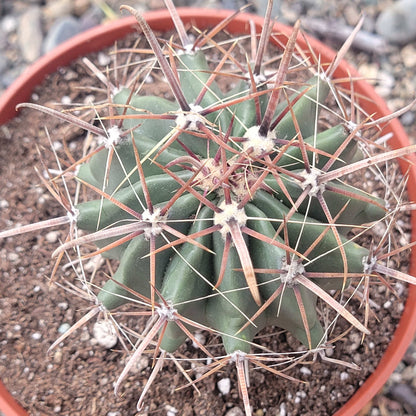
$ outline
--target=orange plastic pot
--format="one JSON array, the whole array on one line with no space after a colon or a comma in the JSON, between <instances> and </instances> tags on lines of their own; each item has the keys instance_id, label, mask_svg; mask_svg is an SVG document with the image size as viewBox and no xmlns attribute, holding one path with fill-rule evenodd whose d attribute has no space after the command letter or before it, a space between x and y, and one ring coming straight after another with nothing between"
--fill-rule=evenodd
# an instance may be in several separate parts
<instances>
[{"instance_id":1,"label":"orange plastic pot","mask_svg":"<svg viewBox=\"0 0 416 416\"><path fill-rule=\"evenodd\" d=\"M16 115L15 106L21 102L28 101L35 86L39 85L45 76L53 72L60 67L68 65L75 58L100 50L126 35L135 31L137 27L134 17L127 17L89 30L76 36L41 58L20 76L15 82L0 98L0 124L4 123ZM383 386L400 361L416 333L416 287L412 286L401 318L390 344L375 370L343 407L338 410L334 416L355 416ZM231 11L189 8L178 8L178 12L184 22L192 24L201 29L212 27L231 14ZM371 85L362 79L353 83L356 95L367 99L361 99L360 104L367 113L382 117L390 113L383 99L378 96ZM261 17L242 13L233 19L226 28L229 32L238 34L250 32L249 20L253 22L260 33L264 21ZM20 407L0 381L0 411L6 416L16 416L27 415L26 411ZM159 31L168 31L174 27L168 11L162 10L145 13L144 17L152 29ZM391 147L397 149L411 144L399 120L394 120L382 127L384 132L394 134L389 143ZM315 39L307 37L307 41L299 36L298 43L307 52L307 42L323 64L331 62L335 56L335 52ZM416 201L416 155L409 155L407 161L399 160L402 171L409 173L408 191L410 201ZM359 77L357 71L344 60L335 73L335 78ZM274 28L279 42L285 43L292 28L276 23ZM410 274L416 275L416 249L411 251L410 266ZM412 241L416 241L416 211L411 211Z\"/></svg>"}]
</instances>

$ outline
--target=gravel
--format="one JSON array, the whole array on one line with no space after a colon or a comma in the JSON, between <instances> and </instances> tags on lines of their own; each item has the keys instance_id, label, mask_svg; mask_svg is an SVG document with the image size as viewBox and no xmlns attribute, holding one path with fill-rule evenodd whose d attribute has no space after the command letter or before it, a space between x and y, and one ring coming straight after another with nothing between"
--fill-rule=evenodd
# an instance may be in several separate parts
<instances>
[{"instance_id":1,"label":"gravel","mask_svg":"<svg viewBox=\"0 0 416 416\"><path fill-rule=\"evenodd\" d=\"M276 0L273 11L280 21L291 25L301 17L304 29L336 48L350 32L363 13L365 17L362 30L348 56L363 76L373 79L377 90L386 100L391 110L396 110L410 102L415 97L416 74L416 2L412 0L357 0L353 2L346 0ZM3 0L0 4L0 94L34 61L61 42L80 32L104 21L118 16L120 4L128 4L141 10L154 9L163 6L163 0L109 0L105 3L92 0ZM416 415L416 342L414 342L384 388L360 415ZM195 6L237 8L245 5L245 0L173 0L177 6ZM416 108L400 117L402 122L412 140L416 141L416 131L415 122ZM248 10L263 14L268 0L253 0ZM239 414L231 409L229 414ZM286 412L281 408L281 416ZM100 8L98 4L107 4Z\"/></svg>"}]
</instances>

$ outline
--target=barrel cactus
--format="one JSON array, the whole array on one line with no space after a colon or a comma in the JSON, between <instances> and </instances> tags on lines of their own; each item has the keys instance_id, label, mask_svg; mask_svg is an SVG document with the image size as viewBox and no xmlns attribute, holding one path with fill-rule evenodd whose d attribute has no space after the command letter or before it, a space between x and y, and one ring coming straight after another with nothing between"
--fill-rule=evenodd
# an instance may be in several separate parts
<instances>
[{"instance_id":1,"label":"barrel cactus","mask_svg":"<svg viewBox=\"0 0 416 416\"><path fill-rule=\"evenodd\" d=\"M71 223L71 236L53 254L59 258L86 245L94 241L97 249L84 257L101 256L118 261L116 271L96 293L96 306L84 321L101 312L110 313L129 303L150 312L152 325L136 348L116 383L116 392L139 357L153 340L157 340L156 349L162 356L174 353L189 337L221 367L229 361L236 364L246 413L251 414L245 379L246 361L261 364L261 357L252 353L256 335L265 328L275 326L288 331L308 350L318 350L327 343L328 332L318 312L317 301L321 299L364 334L368 333L365 323L359 321L342 301L343 294L352 283L376 276L388 276L415 284L415 278L388 268L376 249L360 244L361 237L377 223L389 219L392 210L383 194L376 196L347 183L350 174L414 151L413 147L390 152L364 133L382 121L356 120L354 100L350 98L351 114L340 104L344 94L332 79L338 60L324 68L318 63L304 62L297 45L300 24L295 25L274 71L264 70L265 55L271 36L270 0L261 36L252 38L257 46L245 63L233 57L238 42L216 43L215 37L228 21L192 41L170 0L166 3L175 23L181 45L175 40L161 44L140 14L128 6L121 7L135 15L156 59L136 64L137 81L132 86L112 90L106 107L109 115L100 115L100 125L82 122L74 116L40 108L94 133L101 141L97 149L72 166L77 181L93 192L95 197L68 208L68 215L50 224ZM141 79L162 72L173 98L141 94ZM221 337L225 358L217 359L194 336L195 329L210 331ZM340 110L327 110L327 102L332 100L339 104ZM221 54L213 64L210 53L212 47ZM305 78L298 77L299 68L309 75ZM322 110L331 115L323 121L320 115ZM73 230L84 230L80 237ZM373 148L384 150L374 154Z\"/></svg>"}]
</instances>

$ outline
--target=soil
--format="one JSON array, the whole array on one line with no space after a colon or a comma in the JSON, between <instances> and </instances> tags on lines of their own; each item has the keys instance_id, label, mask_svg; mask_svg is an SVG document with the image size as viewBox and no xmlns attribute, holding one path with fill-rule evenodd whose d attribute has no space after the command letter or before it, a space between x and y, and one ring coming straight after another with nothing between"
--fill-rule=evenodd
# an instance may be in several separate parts
<instances>
[{"instance_id":1,"label":"soil","mask_svg":"<svg viewBox=\"0 0 416 416\"><path fill-rule=\"evenodd\" d=\"M113 387L127 357L120 343L113 349L106 349L99 345L93 335L93 321L87 324L48 354L48 348L59 336L64 324L74 325L91 307L91 303L73 293L79 285L72 269L59 270L58 285L49 283L53 262L50 257L58 239L65 240L67 229L39 232L0 241L0 323L0 373L3 382L24 407L33 415L95 415L100 416L135 415L137 400L152 370L152 356L146 356L123 384L121 397L114 397ZM286 373L304 382L292 382L260 369L251 369L249 394L254 415L331 415L340 407L374 370L397 324L406 296L406 288L398 284L399 303L392 293L381 286L372 286L372 298L379 307L376 317L370 314L369 325L371 335L361 342L361 335L339 319L339 325L331 337L340 335L340 339L328 356L358 365L360 371L322 361L310 356ZM35 173L35 167L44 175L41 158L47 167L56 165L45 130L45 125L52 136L53 146L63 154L62 141L75 153L82 147L85 137L79 130L70 130L67 125L33 110L23 110L19 116L1 129L0 144L0 229L66 215L64 211L43 186L39 186L40 180ZM242 402L238 390L235 367L230 366L198 383L199 392L191 386L175 392L175 389L188 383L170 359L151 388L146 400L143 415L180 415L187 416L242 415ZM42 104L52 105L63 97L70 97L72 103L86 103L85 85L91 86L91 76L80 61L48 77L33 95L33 100ZM271 339L270 348L292 351L300 346L283 331L274 329L260 335ZM186 346L179 351L179 357L200 358L198 351L189 340ZM231 390L227 395L220 392L217 381L227 378L231 379ZM179 361L186 368L203 366L204 361ZM363 313L358 300L353 299L357 316ZM206 343L212 345L218 341L214 338L208 338ZM138 320L131 325L137 329L143 321ZM73 282L74 288L64 285L65 280Z\"/></svg>"}]
</instances>

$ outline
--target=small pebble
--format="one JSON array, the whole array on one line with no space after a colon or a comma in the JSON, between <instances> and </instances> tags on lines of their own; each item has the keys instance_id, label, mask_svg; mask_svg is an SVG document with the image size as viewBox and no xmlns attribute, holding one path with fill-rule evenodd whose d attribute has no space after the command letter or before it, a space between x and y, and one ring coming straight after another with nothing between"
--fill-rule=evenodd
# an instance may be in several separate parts
<instances>
[{"instance_id":1,"label":"small pebble","mask_svg":"<svg viewBox=\"0 0 416 416\"><path fill-rule=\"evenodd\" d=\"M72 101L70 97L66 95L61 97L61 102L63 105L68 105L72 103Z\"/></svg>"},{"instance_id":2,"label":"small pebble","mask_svg":"<svg viewBox=\"0 0 416 416\"><path fill-rule=\"evenodd\" d=\"M74 6L74 0L47 0L46 4L43 10L43 12L45 19L53 20L58 19L62 16L71 14L73 10Z\"/></svg>"},{"instance_id":3,"label":"small pebble","mask_svg":"<svg viewBox=\"0 0 416 416\"><path fill-rule=\"evenodd\" d=\"M145 369L148 368L149 368L150 362L150 360L148 356L144 355L142 355L137 361L135 368L132 369L132 371L140 372Z\"/></svg>"},{"instance_id":4,"label":"small pebble","mask_svg":"<svg viewBox=\"0 0 416 416\"><path fill-rule=\"evenodd\" d=\"M402 376L400 372L395 371L390 377L389 381L393 383L393 384L397 384L402 382Z\"/></svg>"},{"instance_id":5,"label":"small pebble","mask_svg":"<svg viewBox=\"0 0 416 416\"><path fill-rule=\"evenodd\" d=\"M89 330L86 330L82 331L82 332L80 336L80 340L83 342L89 341L90 339L90 335L88 331Z\"/></svg>"},{"instance_id":6,"label":"small pebble","mask_svg":"<svg viewBox=\"0 0 416 416\"><path fill-rule=\"evenodd\" d=\"M224 415L227 416L244 416L244 412L238 407L234 407L227 411L228 412Z\"/></svg>"},{"instance_id":7,"label":"small pebble","mask_svg":"<svg viewBox=\"0 0 416 416\"><path fill-rule=\"evenodd\" d=\"M415 45L411 44L408 45L402 48L400 54L403 62L406 68L412 68L416 66L416 49Z\"/></svg>"},{"instance_id":8,"label":"small pebble","mask_svg":"<svg viewBox=\"0 0 416 416\"><path fill-rule=\"evenodd\" d=\"M386 309L390 309L392 305L392 302L390 301L386 301L383 305L384 308Z\"/></svg>"},{"instance_id":9,"label":"small pebble","mask_svg":"<svg viewBox=\"0 0 416 416\"><path fill-rule=\"evenodd\" d=\"M204 345L206 341L206 337L205 336L202 332L198 331L194 334L195 339L193 340L192 344L194 348L200 348L200 345Z\"/></svg>"},{"instance_id":10,"label":"small pebble","mask_svg":"<svg viewBox=\"0 0 416 416\"><path fill-rule=\"evenodd\" d=\"M325 349L325 356L330 357L332 357L334 354L334 349L330 347L329 347Z\"/></svg>"},{"instance_id":11,"label":"small pebble","mask_svg":"<svg viewBox=\"0 0 416 416\"><path fill-rule=\"evenodd\" d=\"M386 98L390 96L395 84L395 80L394 76L387 72L388 71L380 70L377 75L378 80L378 84L375 88L377 93L382 97Z\"/></svg>"},{"instance_id":12,"label":"small pebble","mask_svg":"<svg viewBox=\"0 0 416 416\"><path fill-rule=\"evenodd\" d=\"M299 371L302 373L300 374L306 375L307 375L307 376L312 374L311 370L307 367L303 367L305 366L301 367Z\"/></svg>"},{"instance_id":13,"label":"small pebble","mask_svg":"<svg viewBox=\"0 0 416 416\"><path fill-rule=\"evenodd\" d=\"M87 262L84 267L85 271L90 272L94 272L92 271L96 270L104 263L105 259L101 256L98 256L94 257Z\"/></svg>"},{"instance_id":14,"label":"small pebble","mask_svg":"<svg viewBox=\"0 0 416 416\"><path fill-rule=\"evenodd\" d=\"M59 237L59 232L55 231L50 231L52 232L47 233L45 239L50 243L56 243L58 241Z\"/></svg>"},{"instance_id":15,"label":"small pebble","mask_svg":"<svg viewBox=\"0 0 416 416\"><path fill-rule=\"evenodd\" d=\"M111 61L112 61L111 56L108 55L108 54L100 52L98 55L98 62L99 66L105 67L109 65L110 65Z\"/></svg>"},{"instance_id":16,"label":"small pebble","mask_svg":"<svg viewBox=\"0 0 416 416\"><path fill-rule=\"evenodd\" d=\"M415 119L416 117L414 112L408 111L410 112L407 112L400 118L401 122L404 126L411 126L415 121Z\"/></svg>"},{"instance_id":17,"label":"small pebble","mask_svg":"<svg viewBox=\"0 0 416 416\"><path fill-rule=\"evenodd\" d=\"M356 333L351 333L350 336L350 342L349 347L350 351L355 351L360 347L361 343L361 339L360 334Z\"/></svg>"},{"instance_id":18,"label":"small pebble","mask_svg":"<svg viewBox=\"0 0 416 416\"><path fill-rule=\"evenodd\" d=\"M42 43L43 39L41 21L41 9L37 6L29 6L20 18L17 34L18 34L18 43L23 59L29 63L33 62L41 56Z\"/></svg>"},{"instance_id":19,"label":"small pebble","mask_svg":"<svg viewBox=\"0 0 416 416\"><path fill-rule=\"evenodd\" d=\"M58 331L61 335L62 334L66 332L70 329L71 325L67 323L64 323L59 326Z\"/></svg>"},{"instance_id":20,"label":"small pebble","mask_svg":"<svg viewBox=\"0 0 416 416\"><path fill-rule=\"evenodd\" d=\"M10 61L4 54L0 52L0 74L5 72L8 68L10 64Z\"/></svg>"},{"instance_id":21,"label":"small pebble","mask_svg":"<svg viewBox=\"0 0 416 416\"><path fill-rule=\"evenodd\" d=\"M389 391L389 393L393 399L401 403L405 403L407 408L411 409L413 414L416 414L416 393L411 387L406 384L401 383L393 386Z\"/></svg>"},{"instance_id":22,"label":"small pebble","mask_svg":"<svg viewBox=\"0 0 416 416\"><path fill-rule=\"evenodd\" d=\"M175 407L168 405L165 406L166 412L167 410L166 416L175 416L178 414L178 410Z\"/></svg>"},{"instance_id":23,"label":"small pebble","mask_svg":"<svg viewBox=\"0 0 416 416\"><path fill-rule=\"evenodd\" d=\"M64 310L67 310L69 306L67 302L61 302L57 305L60 309Z\"/></svg>"},{"instance_id":24,"label":"small pebble","mask_svg":"<svg viewBox=\"0 0 416 416\"><path fill-rule=\"evenodd\" d=\"M376 32L392 43L403 45L415 39L416 39L416 27L415 23L416 19L416 2L413 0L400 0L395 2L384 10L379 16L376 22Z\"/></svg>"},{"instance_id":25,"label":"small pebble","mask_svg":"<svg viewBox=\"0 0 416 416\"><path fill-rule=\"evenodd\" d=\"M229 394L231 387L231 382L230 378L223 378L217 382L217 385L218 389L222 395L226 395Z\"/></svg>"},{"instance_id":26,"label":"small pebble","mask_svg":"<svg viewBox=\"0 0 416 416\"><path fill-rule=\"evenodd\" d=\"M54 363L59 364L62 362L63 355L61 349L60 351L59 349L55 351L53 358Z\"/></svg>"},{"instance_id":27,"label":"small pebble","mask_svg":"<svg viewBox=\"0 0 416 416\"><path fill-rule=\"evenodd\" d=\"M268 0L252 0L251 2L255 8L256 9L256 13L262 16L264 16L267 8ZM276 0L273 2L272 15L272 16L277 17L281 15L281 5L282 1L280 0ZM226 7L226 4L223 5Z\"/></svg>"},{"instance_id":28,"label":"small pebble","mask_svg":"<svg viewBox=\"0 0 416 416\"><path fill-rule=\"evenodd\" d=\"M100 377L99 384L103 386L104 386L108 384L109 383L109 379L106 377L102 377L101 379Z\"/></svg>"},{"instance_id":29,"label":"small pebble","mask_svg":"<svg viewBox=\"0 0 416 416\"><path fill-rule=\"evenodd\" d=\"M103 346L105 348L110 349L114 347L118 342L118 338L113 326L109 320L99 320L94 324L93 331L93 335L99 345Z\"/></svg>"},{"instance_id":30,"label":"small pebble","mask_svg":"<svg viewBox=\"0 0 416 416\"><path fill-rule=\"evenodd\" d=\"M341 381L345 381L349 379L349 374L346 372L341 372L340 375L340 379Z\"/></svg>"},{"instance_id":31,"label":"small pebble","mask_svg":"<svg viewBox=\"0 0 416 416\"><path fill-rule=\"evenodd\" d=\"M17 253L13 252L9 253L8 252L7 258L9 261L13 263L18 261L19 259L19 255Z\"/></svg>"},{"instance_id":32,"label":"small pebble","mask_svg":"<svg viewBox=\"0 0 416 416\"><path fill-rule=\"evenodd\" d=\"M7 15L1 20L0 27L1 29L4 33L9 34L16 31L18 26L18 19L13 15Z\"/></svg>"},{"instance_id":33,"label":"small pebble","mask_svg":"<svg viewBox=\"0 0 416 416\"><path fill-rule=\"evenodd\" d=\"M43 52L46 53L51 51L57 46L75 35L80 32L80 27L79 23L77 19L71 16L64 16L56 21L52 26L49 31L44 41L43 46Z\"/></svg>"},{"instance_id":34,"label":"small pebble","mask_svg":"<svg viewBox=\"0 0 416 416\"><path fill-rule=\"evenodd\" d=\"M4 200L0 200L0 209L5 209L9 207L9 205L8 201L3 199Z\"/></svg>"},{"instance_id":35,"label":"small pebble","mask_svg":"<svg viewBox=\"0 0 416 416\"><path fill-rule=\"evenodd\" d=\"M82 15L79 20L80 26L80 31L88 30L89 29L95 26L100 24L105 17L105 16L102 10L98 7L92 7L84 13Z\"/></svg>"}]
</instances>

